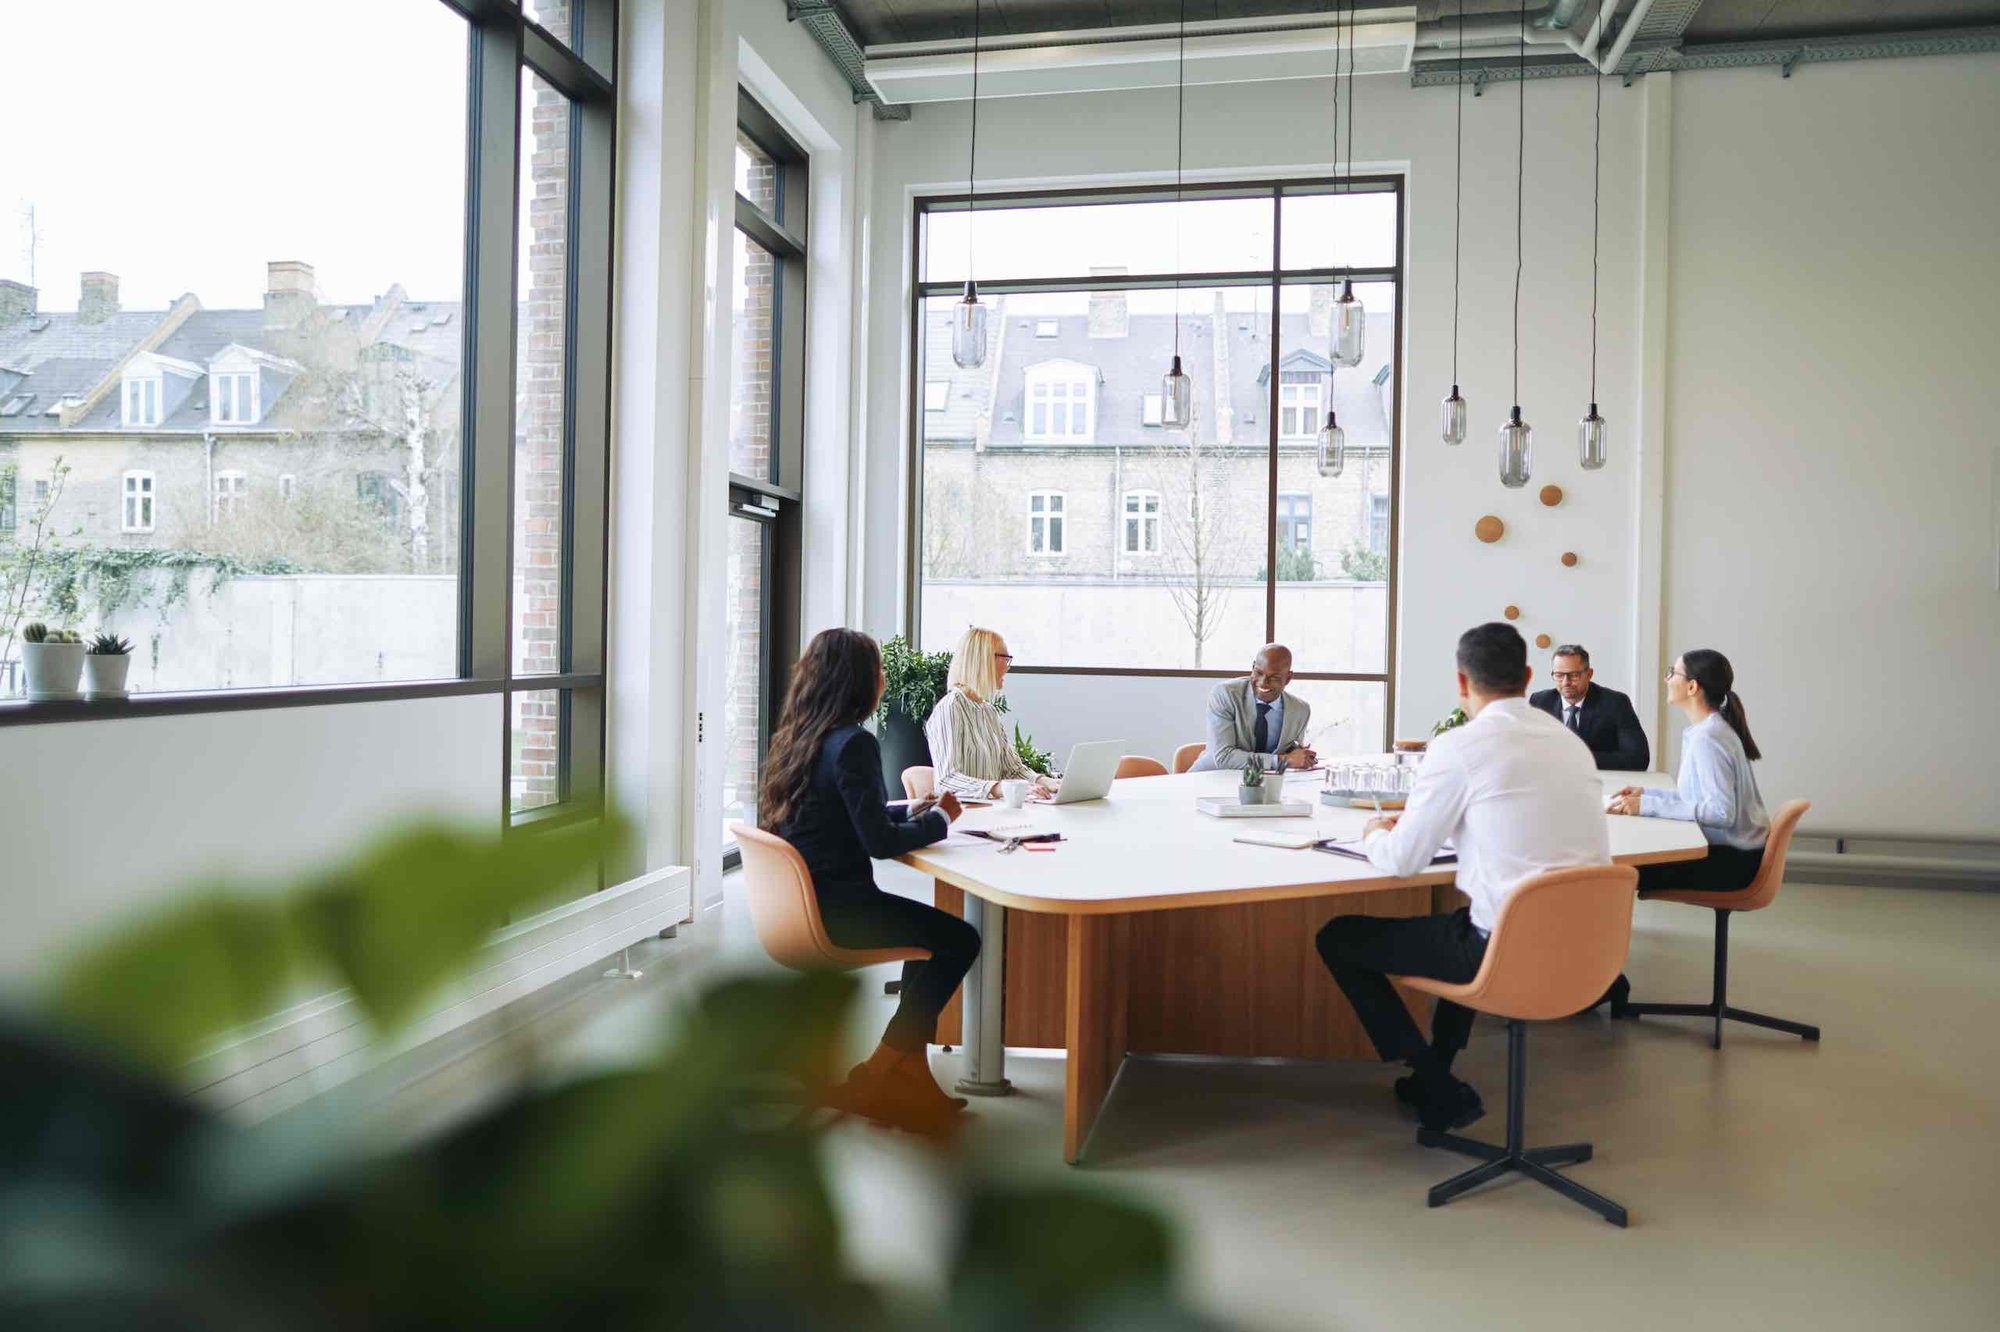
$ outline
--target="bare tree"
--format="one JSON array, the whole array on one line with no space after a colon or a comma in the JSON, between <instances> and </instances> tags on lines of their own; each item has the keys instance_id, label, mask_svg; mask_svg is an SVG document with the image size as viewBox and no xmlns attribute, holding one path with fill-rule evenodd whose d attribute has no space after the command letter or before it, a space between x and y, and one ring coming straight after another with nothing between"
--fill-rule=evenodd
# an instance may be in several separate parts
<instances>
[{"instance_id":1,"label":"bare tree","mask_svg":"<svg viewBox=\"0 0 2000 1332\"><path fill-rule=\"evenodd\" d=\"M1195 669L1203 667L1205 644L1221 627L1223 612L1232 589L1227 572L1240 561L1245 545L1244 528L1229 522L1225 505L1230 469L1240 450L1202 437L1199 413L1174 442L1159 445L1150 459L1162 497L1162 537L1167 589L1192 638Z\"/></svg>"}]
</instances>

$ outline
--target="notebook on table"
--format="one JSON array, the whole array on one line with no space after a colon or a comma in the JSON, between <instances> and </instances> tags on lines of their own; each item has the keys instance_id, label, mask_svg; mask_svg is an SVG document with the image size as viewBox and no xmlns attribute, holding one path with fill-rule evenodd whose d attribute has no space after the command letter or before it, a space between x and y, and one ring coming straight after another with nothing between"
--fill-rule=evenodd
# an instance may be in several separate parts
<instances>
[{"instance_id":1,"label":"notebook on table","mask_svg":"<svg viewBox=\"0 0 2000 1332\"><path fill-rule=\"evenodd\" d=\"M1360 838L1345 839L1323 839L1312 844L1314 850L1367 862L1370 858ZM1429 863L1431 867L1455 864L1458 858L1454 847L1448 841L1433 857Z\"/></svg>"}]
</instances>

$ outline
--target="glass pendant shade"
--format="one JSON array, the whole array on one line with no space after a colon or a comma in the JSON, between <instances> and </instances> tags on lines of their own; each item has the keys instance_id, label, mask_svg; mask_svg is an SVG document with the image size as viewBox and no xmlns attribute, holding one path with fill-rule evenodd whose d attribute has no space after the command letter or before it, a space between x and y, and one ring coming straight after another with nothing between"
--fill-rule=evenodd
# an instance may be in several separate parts
<instances>
[{"instance_id":1,"label":"glass pendant shade","mask_svg":"<svg viewBox=\"0 0 2000 1332\"><path fill-rule=\"evenodd\" d=\"M1317 436L1317 469L1320 476L1332 478L1340 476L1344 468L1346 441L1344 429L1339 426L1334 412L1329 410L1325 424Z\"/></svg>"},{"instance_id":2,"label":"glass pendant shade","mask_svg":"<svg viewBox=\"0 0 2000 1332\"><path fill-rule=\"evenodd\" d=\"M1454 384L1450 395L1442 402L1441 419L1441 435L1445 444L1456 446L1465 441L1467 426L1467 402L1460 394L1458 385Z\"/></svg>"},{"instance_id":3,"label":"glass pendant shade","mask_svg":"<svg viewBox=\"0 0 2000 1332\"><path fill-rule=\"evenodd\" d=\"M1162 381L1162 425L1168 428L1185 429L1190 424L1192 405L1192 380L1183 370L1181 357L1177 355L1173 359L1171 369Z\"/></svg>"},{"instance_id":4,"label":"glass pendant shade","mask_svg":"<svg viewBox=\"0 0 2000 1332\"><path fill-rule=\"evenodd\" d=\"M1365 330L1365 312L1363 306L1353 295L1351 281L1344 285L1343 290L1334 308L1332 360L1341 367L1358 366L1364 354Z\"/></svg>"},{"instance_id":5,"label":"glass pendant shade","mask_svg":"<svg viewBox=\"0 0 2000 1332\"><path fill-rule=\"evenodd\" d=\"M1579 422L1579 445L1581 467L1587 470L1598 470L1605 466L1608 456L1608 424L1599 413L1597 403L1591 402L1588 415Z\"/></svg>"},{"instance_id":6,"label":"glass pendant shade","mask_svg":"<svg viewBox=\"0 0 2000 1332\"><path fill-rule=\"evenodd\" d=\"M1520 407L1516 405L1511 408L1510 420L1501 428L1500 478L1504 486L1517 489L1526 485L1530 479L1532 458L1532 427L1522 420Z\"/></svg>"},{"instance_id":7,"label":"glass pendant shade","mask_svg":"<svg viewBox=\"0 0 2000 1332\"><path fill-rule=\"evenodd\" d=\"M952 347L954 363L961 368L974 368L982 365L987 355L988 339L988 309L979 300L975 284L967 282L963 299L954 309Z\"/></svg>"}]
</instances>

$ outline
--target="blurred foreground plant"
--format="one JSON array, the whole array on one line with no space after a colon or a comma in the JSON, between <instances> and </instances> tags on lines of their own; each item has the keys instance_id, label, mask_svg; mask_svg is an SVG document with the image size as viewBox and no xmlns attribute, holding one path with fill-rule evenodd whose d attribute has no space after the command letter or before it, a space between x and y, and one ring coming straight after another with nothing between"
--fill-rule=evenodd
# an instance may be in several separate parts
<instances>
[{"instance_id":1,"label":"blurred foreground plant","mask_svg":"<svg viewBox=\"0 0 2000 1332\"><path fill-rule=\"evenodd\" d=\"M384 1150L321 1131L308 1116L237 1124L182 1097L168 1073L231 1027L262 1016L301 979L323 975L348 987L384 1031L412 1015L425 997L462 968L500 920L586 873L623 830L609 822L559 835L499 841L428 824L386 837L343 866L287 891L217 886L86 951L62 977L48 1017L0 1019L0 1328L291 1329L557 1327L700 1329L1191 1329L1205 1326L1173 1301L1174 1238L1157 1215L1094 1190L1000 1185L939 1166L957 1233L948 1291L942 1306L850 1276L819 1149L827 1117L807 1109L833 1075L853 980L839 974L732 980L707 989L650 1059L559 1085L522 1087L441 1134Z\"/></svg>"}]
</instances>

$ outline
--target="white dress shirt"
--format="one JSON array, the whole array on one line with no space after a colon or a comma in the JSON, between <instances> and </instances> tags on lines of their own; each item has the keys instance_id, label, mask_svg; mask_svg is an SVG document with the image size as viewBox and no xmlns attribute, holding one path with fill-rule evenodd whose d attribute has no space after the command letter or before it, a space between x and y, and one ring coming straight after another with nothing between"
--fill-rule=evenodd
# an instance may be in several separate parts
<instances>
[{"instance_id":1,"label":"white dress shirt","mask_svg":"<svg viewBox=\"0 0 2000 1332\"><path fill-rule=\"evenodd\" d=\"M1687 728L1682 735L1682 751L1676 791L1646 790L1640 797L1640 815L1696 821L1710 844L1721 844L1744 850L1758 850L1766 844L1770 824L1750 762L1734 729L1718 711Z\"/></svg>"},{"instance_id":2,"label":"white dress shirt","mask_svg":"<svg viewBox=\"0 0 2000 1332\"><path fill-rule=\"evenodd\" d=\"M1456 843L1458 888L1469 897L1472 924L1490 934L1505 900L1522 881L1548 870L1611 863L1603 786L1592 755L1561 722L1516 696L1491 702L1471 721L1431 741L1405 811L1393 830L1370 832L1365 843L1371 862L1385 872L1403 878L1422 871L1448 837Z\"/></svg>"}]
</instances>

